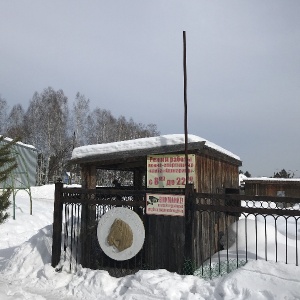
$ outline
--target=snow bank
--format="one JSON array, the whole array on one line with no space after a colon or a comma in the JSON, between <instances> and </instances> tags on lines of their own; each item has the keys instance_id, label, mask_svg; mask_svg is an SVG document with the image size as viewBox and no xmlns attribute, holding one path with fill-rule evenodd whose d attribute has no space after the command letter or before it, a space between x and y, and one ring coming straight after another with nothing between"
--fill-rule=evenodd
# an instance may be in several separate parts
<instances>
[{"instance_id":1,"label":"snow bank","mask_svg":"<svg viewBox=\"0 0 300 300\"><path fill-rule=\"evenodd\" d=\"M237 259L241 262L246 262L246 260L251 260L260 259L273 261L286 262L295 265L300 254L300 249L297 247L300 241L299 236L295 231L296 225L295 219L293 217L288 220L284 217L277 217L275 222L275 218L270 216L270 217L257 216L256 220L251 218L241 219L237 222L233 223L228 230L228 234L223 236L222 241L225 249L228 247L228 255L226 250L223 250L213 255L211 260L215 263L218 263L219 259L226 261L228 257L231 260Z\"/></svg>"},{"instance_id":2,"label":"snow bank","mask_svg":"<svg viewBox=\"0 0 300 300\"><path fill-rule=\"evenodd\" d=\"M52 225L48 225L48 226L41 229L33 236L27 241L20 246L15 249L13 255L3 269L5 270L6 276L13 278L17 274L19 279L29 278L28 277L40 279L41 275L40 272L46 264L50 264L51 260L52 246Z\"/></svg>"},{"instance_id":3,"label":"snow bank","mask_svg":"<svg viewBox=\"0 0 300 300\"><path fill-rule=\"evenodd\" d=\"M233 299L253 299L251 300L268 299L300 299L300 282L299 278L300 272L299 267L282 263L268 262L261 260L247 262L247 264L239 269L232 272L216 281L216 286L214 295L212 299L222 299L226 300Z\"/></svg>"},{"instance_id":4,"label":"snow bank","mask_svg":"<svg viewBox=\"0 0 300 300\"><path fill-rule=\"evenodd\" d=\"M26 195L18 192L17 201L18 208L15 220L9 219L7 223L0 226L0 300L52 300L56 299L77 300L115 299L120 300L148 300L163 299L167 300L232 299L300 299L300 268L294 265L261 260L248 262L245 266L221 277L210 280L205 280L196 276L183 276L163 270L142 270L133 275L117 278L111 277L106 271L83 268L79 267L77 273L67 273L68 266L63 267L60 272L56 272L51 266L52 222L54 186L33 188L33 216L29 215L28 205ZM243 245L242 233L245 228L245 220L238 224L239 243ZM262 228L258 225L260 233L258 241L264 244L264 236ZM249 240L254 229L253 224L248 219ZM9 239L3 241L2 237L7 235L14 238L12 243ZM273 228L268 226L268 231L272 236ZM280 236L279 241L287 237ZM249 242L253 245L253 239ZM288 238L293 239L291 234Z\"/></svg>"},{"instance_id":5,"label":"snow bank","mask_svg":"<svg viewBox=\"0 0 300 300\"><path fill-rule=\"evenodd\" d=\"M164 270L140 271L135 274L120 278L113 278L105 271L80 268L76 274L72 274L65 271L57 272L50 266L51 254L49 250L51 246L51 226L46 226L30 239L17 248L6 267L2 270L0 278L0 300L13 299L85 299L124 299L129 300L144 299L148 300L161 299L178 300L223 299L297 299L300 295L300 268L294 265L271 262L261 260L248 262L245 266L226 275L212 280L206 280L190 275L184 276ZM1 289L4 276L9 285Z\"/></svg>"}]
</instances>

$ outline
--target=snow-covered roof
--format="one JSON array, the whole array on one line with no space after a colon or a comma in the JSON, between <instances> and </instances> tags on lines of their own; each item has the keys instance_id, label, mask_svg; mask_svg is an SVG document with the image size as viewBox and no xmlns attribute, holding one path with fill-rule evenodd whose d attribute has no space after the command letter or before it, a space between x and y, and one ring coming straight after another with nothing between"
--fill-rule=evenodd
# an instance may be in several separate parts
<instances>
[{"instance_id":1,"label":"snow-covered roof","mask_svg":"<svg viewBox=\"0 0 300 300\"><path fill-rule=\"evenodd\" d=\"M250 181L271 182L299 182L300 184L300 178L278 178L262 177L250 177L252 178L248 178L242 179L246 182L247 181L251 182Z\"/></svg>"},{"instance_id":2,"label":"snow-covered roof","mask_svg":"<svg viewBox=\"0 0 300 300\"><path fill-rule=\"evenodd\" d=\"M21 142L17 142L16 144L26 148L31 148L33 150L38 150L32 145L26 144ZM14 140L13 139L6 137L4 137L4 141L10 142ZM3 136L1 135L0 135L1 138Z\"/></svg>"},{"instance_id":3,"label":"snow-covered roof","mask_svg":"<svg viewBox=\"0 0 300 300\"><path fill-rule=\"evenodd\" d=\"M183 145L185 144L185 134L171 134L169 135L165 135L153 137L135 139L133 140L128 140L110 143L90 145L78 147L73 150L72 155L72 160L74 160L88 157L92 157L97 155L113 153L120 152L126 152L136 150L148 149L157 148L162 146ZM188 135L188 143L204 142L205 146L240 161L240 157L225 149L207 140L202 138L195 135Z\"/></svg>"},{"instance_id":4,"label":"snow-covered roof","mask_svg":"<svg viewBox=\"0 0 300 300\"><path fill-rule=\"evenodd\" d=\"M246 179L248 179L246 178L248 177L243 174L239 174L239 184L240 186L242 182Z\"/></svg>"}]
</instances>

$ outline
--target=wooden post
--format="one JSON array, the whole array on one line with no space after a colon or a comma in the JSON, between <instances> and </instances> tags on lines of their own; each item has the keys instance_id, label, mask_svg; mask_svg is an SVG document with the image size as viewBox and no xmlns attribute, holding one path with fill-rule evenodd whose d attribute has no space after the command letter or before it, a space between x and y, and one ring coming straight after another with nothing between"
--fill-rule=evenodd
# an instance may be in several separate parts
<instances>
[{"instance_id":1,"label":"wooden post","mask_svg":"<svg viewBox=\"0 0 300 300\"><path fill-rule=\"evenodd\" d=\"M52 255L52 259L51 266L55 268L58 264L60 260L61 252L62 229L62 215L63 205L61 197L62 196L63 182L59 181L55 183L54 208L53 219L53 234Z\"/></svg>"},{"instance_id":2,"label":"wooden post","mask_svg":"<svg viewBox=\"0 0 300 300\"><path fill-rule=\"evenodd\" d=\"M142 186L143 180L143 172L139 169L137 169L133 171L133 180L134 190L142 190L143 188L143 184ZM141 207L137 207L137 206L132 209L143 219L143 210ZM134 200L138 201L142 201L142 196L138 195L140 196L134 196Z\"/></svg>"},{"instance_id":3,"label":"wooden post","mask_svg":"<svg viewBox=\"0 0 300 300\"><path fill-rule=\"evenodd\" d=\"M88 228L91 228L95 223L95 217L96 213L95 206L90 206L86 198L83 204L82 202L81 223L81 263L83 267L91 268L91 242L92 238L90 232L88 232ZM92 165L82 165L82 189L96 189L96 167Z\"/></svg>"},{"instance_id":4,"label":"wooden post","mask_svg":"<svg viewBox=\"0 0 300 300\"><path fill-rule=\"evenodd\" d=\"M183 61L184 81L184 123L185 143L185 150L186 176L186 184L190 183L189 182L189 178L188 159L188 133L187 114L187 77L186 58L186 33L187 32L183 31Z\"/></svg>"},{"instance_id":5,"label":"wooden post","mask_svg":"<svg viewBox=\"0 0 300 300\"><path fill-rule=\"evenodd\" d=\"M90 247L89 243L89 239L87 238L88 220L88 205L85 200L81 205L82 209L81 214L81 230L80 234L81 246L81 253L80 262L83 267L89 267L89 260L90 254L89 247Z\"/></svg>"},{"instance_id":6,"label":"wooden post","mask_svg":"<svg viewBox=\"0 0 300 300\"><path fill-rule=\"evenodd\" d=\"M82 166L82 188L85 189L95 189L96 187L96 167L92 165L88 165L86 166Z\"/></svg>"},{"instance_id":7,"label":"wooden post","mask_svg":"<svg viewBox=\"0 0 300 300\"><path fill-rule=\"evenodd\" d=\"M189 264L183 267L185 268L189 267L191 269L189 270L183 270L184 272L192 275L193 269L193 268L195 261L193 251L194 229L194 210L195 198L194 185L192 184L186 184L185 191L185 214L186 212L185 219L185 245L184 250L185 262L183 262ZM188 272L190 271L191 273Z\"/></svg>"}]
</instances>

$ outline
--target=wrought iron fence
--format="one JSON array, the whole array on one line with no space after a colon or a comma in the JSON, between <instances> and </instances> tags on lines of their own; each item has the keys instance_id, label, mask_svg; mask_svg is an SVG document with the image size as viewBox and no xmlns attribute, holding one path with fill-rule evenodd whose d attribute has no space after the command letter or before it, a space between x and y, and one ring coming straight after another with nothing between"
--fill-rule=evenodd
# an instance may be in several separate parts
<instances>
[{"instance_id":1,"label":"wrought iron fence","mask_svg":"<svg viewBox=\"0 0 300 300\"><path fill-rule=\"evenodd\" d=\"M194 230L198 230L199 236L203 235L202 229L197 226L200 218L205 214L207 222L210 223L208 235L213 236L206 245L206 255L207 259L201 264L193 263L193 274L206 278L210 278L222 274L227 273L234 269L238 268L250 260L262 259L299 265L299 250L300 234L299 230L300 220L300 198L282 197L254 196L239 195L197 194L194 209ZM231 218L236 218L235 222L227 221ZM194 250L196 251L202 246L196 245ZM201 216L197 219L196 215Z\"/></svg>"},{"instance_id":2,"label":"wrought iron fence","mask_svg":"<svg viewBox=\"0 0 300 300\"><path fill-rule=\"evenodd\" d=\"M61 184L56 183L53 231L52 266L59 270L63 267L72 272L76 272L79 264L92 269L100 269L109 271L110 274L116 277L132 274L142 269L152 269L163 268L169 261L169 257L161 257L159 252L155 250L151 237L155 235L159 236L159 232L153 232L153 223L145 212L145 199L146 195L145 191L140 191L128 189L119 190L102 188L97 190L87 190L76 188L63 188ZM144 225L147 237L141 250L133 258L123 261L116 261L106 255L100 247L97 236L97 232L98 222L104 214L113 208L119 206L132 209L141 219ZM159 220L165 219L166 223L171 217L158 216ZM182 190L176 193L182 193ZM164 191L165 194L170 191Z\"/></svg>"},{"instance_id":3,"label":"wrought iron fence","mask_svg":"<svg viewBox=\"0 0 300 300\"><path fill-rule=\"evenodd\" d=\"M63 267L75 273L80 263L83 267L106 270L113 276L118 277L134 273L139 270L146 269L168 268L165 261L172 258L167 252L163 257L153 244L153 236L157 235L162 244L171 242L167 239L163 241L162 234L171 233L174 224L177 231L183 229L185 248L189 250L181 254L185 257L175 262L181 264L176 272L184 274L192 274L206 278L211 278L226 273L243 265L249 260L258 259L281 261L287 263L299 264L299 251L298 247L299 239L300 198L276 197L266 197L237 195L193 193L190 199L186 199L186 215L184 219L184 228L181 224L172 223L175 217L166 216L149 217L145 212L145 203L146 191L137 191L129 190L117 191L112 189L90 190L63 188L63 184L56 184L53 232L52 265L58 270ZM108 211L117 206L128 207L136 212L143 221L147 238L140 252L131 259L123 261L117 261L110 258L102 251L97 239L97 224L101 217ZM158 226L153 226L154 222L158 222L160 226L170 226L157 231ZM175 193L181 194L185 191L179 190ZM182 217L176 217L181 221ZM172 191L163 191L169 193Z\"/></svg>"}]
</instances>

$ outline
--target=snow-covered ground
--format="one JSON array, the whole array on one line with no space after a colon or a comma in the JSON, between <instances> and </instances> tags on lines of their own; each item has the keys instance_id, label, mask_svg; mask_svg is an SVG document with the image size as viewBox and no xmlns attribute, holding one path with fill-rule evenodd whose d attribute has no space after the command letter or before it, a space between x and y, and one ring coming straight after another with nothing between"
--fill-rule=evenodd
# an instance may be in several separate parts
<instances>
[{"instance_id":1,"label":"snow-covered ground","mask_svg":"<svg viewBox=\"0 0 300 300\"><path fill-rule=\"evenodd\" d=\"M221 277L210 280L205 280L196 276L183 276L163 270L140 271L134 275L118 278L112 277L105 271L80 268L76 274L71 274L63 270L57 273L51 266L52 225L53 209L54 185L45 186L32 188L33 200L33 215L29 215L29 195L24 191L18 192L16 202L16 220L10 219L4 224L0 226L0 300L15 299L35 299L39 300L46 299L142 299L249 299L300 299L300 268L293 264L277 263L263 260L251 261L241 268ZM273 230L269 226L267 230Z\"/></svg>"}]
</instances>

